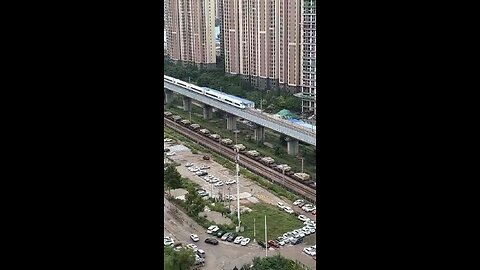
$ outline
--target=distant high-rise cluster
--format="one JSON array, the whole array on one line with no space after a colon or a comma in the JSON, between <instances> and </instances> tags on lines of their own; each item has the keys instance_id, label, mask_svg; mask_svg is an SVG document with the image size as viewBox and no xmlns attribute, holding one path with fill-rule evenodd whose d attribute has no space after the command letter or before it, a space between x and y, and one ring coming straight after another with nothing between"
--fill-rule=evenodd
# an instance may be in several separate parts
<instances>
[{"instance_id":1,"label":"distant high-rise cluster","mask_svg":"<svg viewBox=\"0 0 480 270\"><path fill-rule=\"evenodd\" d=\"M224 58L225 69L227 73L238 75L260 89L281 89L293 93L302 99L302 112L316 113L316 5L314 0L166 0L167 53L174 60L199 63L215 63L215 17L220 18L220 36L221 50L220 55Z\"/></svg>"},{"instance_id":2,"label":"distant high-rise cluster","mask_svg":"<svg viewBox=\"0 0 480 270\"><path fill-rule=\"evenodd\" d=\"M216 54L214 37L215 27L215 0L165 0L165 18L167 41L167 53L172 60L194 63L200 66L215 66L216 60Z\"/></svg>"}]
</instances>

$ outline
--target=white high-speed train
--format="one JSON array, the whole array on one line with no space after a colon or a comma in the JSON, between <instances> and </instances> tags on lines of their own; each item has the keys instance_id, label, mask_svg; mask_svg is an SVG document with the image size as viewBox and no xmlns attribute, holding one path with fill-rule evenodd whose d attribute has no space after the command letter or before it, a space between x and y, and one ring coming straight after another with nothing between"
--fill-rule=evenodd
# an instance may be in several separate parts
<instances>
[{"instance_id":1,"label":"white high-speed train","mask_svg":"<svg viewBox=\"0 0 480 270\"><path fill-rule=\"evenodd\" d=\"M183 87L195 92L209 97L230 105L234 106L238 108L244 109L248 107L254 108L254 103L252 102L245 104L242 100L211 89L205 88L200 87L196 85L188 83L172 77L164 75L164 81L166 81Z\"/></svg>"}]
</instances>

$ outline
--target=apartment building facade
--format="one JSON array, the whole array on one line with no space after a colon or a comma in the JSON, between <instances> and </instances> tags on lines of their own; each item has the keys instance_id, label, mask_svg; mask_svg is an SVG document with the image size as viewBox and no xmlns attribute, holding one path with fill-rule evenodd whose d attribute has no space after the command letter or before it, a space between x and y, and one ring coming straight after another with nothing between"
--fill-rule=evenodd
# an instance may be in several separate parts
<instances>
[{"instance_id":1,"label":"apartment building facade","mask_svg":"<svg viewBox=\"0 0 480 270\"><path fill-rule=\"evenodd\" d=\"M316 83L315 68L316 33L315 28L315 2L304 0L220 0L221 32L221 39L226 72L231 74L238 75L260 89L282 89L289 92L301 94L307 93L314 97ZM310 106L314 106L314 102L309 101L301 102L306 112Z\"/></svg>"},{"instance_id":2,"label":"apartment building facade","mask_svg":"<svg viewBox=\"0 0 480 270\"><path fill-rule=\"evenodd\" d=\"M165 24L167 40L167 54L172 60L187 63L193 63L199 66L206 67L215 67L216 59L215 36L215 22L216 0L165 0Z\"/></svg>"},{"instance_id":3,"label":"apartment building facade","mask_svg":"<svg viewBox=\"0 0 480 270\"><path fill-rule=\"evenodd\" d=\"M316 113L316 0L302 0L302 11L301 24L303 28L301 32L302 36L302 41L301 52L302 58L301 81L302 112Z\"/></svg>"}]
</instances>

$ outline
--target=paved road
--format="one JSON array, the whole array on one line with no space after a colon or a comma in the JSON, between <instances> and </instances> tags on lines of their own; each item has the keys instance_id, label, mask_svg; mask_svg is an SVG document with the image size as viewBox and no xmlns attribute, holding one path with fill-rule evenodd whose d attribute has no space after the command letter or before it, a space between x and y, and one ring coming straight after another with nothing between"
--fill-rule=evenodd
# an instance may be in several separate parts
<instances>
[{"instance_id":1,"label":"paved road","mask_svg":"<svg viewBox=\"0 0 480 270\"><path fill-rule=\"evenodd\" d=\"M246 248L229 242L219 240L219 245L215 246L204 243L205 238L212 237L207 234L203 228L183 213L181 211L175 212L170 210L176 208L164 198L164 233L173 237L176 242L193 243L189 237L189 234L194 233L199 236L200 241L195 244L206 252L206 264L202 269L206 270L233 269L236 265L238 269L243 265L252 261L255 256L265 256L265 250L259 248L256 244L250 243ZM280 253L286 257L291 259L300 261L312 269L316 269L316 261L298 250L304 249L302 245L288 247L283 247L280 251L276 250L268 250L268 257Z\"/></svg>"}]
</instances>

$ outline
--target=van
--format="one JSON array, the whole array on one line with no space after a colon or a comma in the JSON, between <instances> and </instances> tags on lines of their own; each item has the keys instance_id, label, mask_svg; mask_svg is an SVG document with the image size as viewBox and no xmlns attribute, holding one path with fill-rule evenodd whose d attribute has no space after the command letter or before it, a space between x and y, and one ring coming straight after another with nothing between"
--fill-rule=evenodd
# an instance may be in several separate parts
<instances>
[{"instance_id":1,"label":"van","mask_svg":"<svg viewBox=\"0 0 480 270\"><path fill-rule=\"evenodd\" d=\"M201 258L205 258L206 255L204 250L200 249L199 250L198 248L197 253Z\"/></svg>"}]
</instances>

